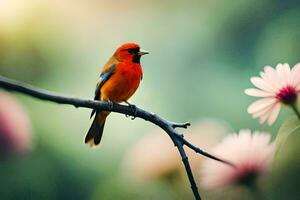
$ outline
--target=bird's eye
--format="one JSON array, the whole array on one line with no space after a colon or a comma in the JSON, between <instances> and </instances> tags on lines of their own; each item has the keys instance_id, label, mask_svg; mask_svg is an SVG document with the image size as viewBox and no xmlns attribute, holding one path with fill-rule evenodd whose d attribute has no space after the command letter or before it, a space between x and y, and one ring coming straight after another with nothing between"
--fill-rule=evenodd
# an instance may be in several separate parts
<instances>
[{"instance_id":1,"label":"bird's eye","mask_svg":"<svg viewBox=\"0 0 300 200\"><path fill-rule=\"evenodd\" d=\"M134 49L130 48L132 49L128 49L128 51L130 54L134 53Z\"/></svg>"},{"instance_id":2,"label":"bird's eye","mask_svg":"<svg viewBox=\"0 0 300 200\"><path fill-rule=\"evenodd\" d=\"M129 48L127 51L131 54L138 54L139 50L139 48Z\"/></svg>"}]
</instances>

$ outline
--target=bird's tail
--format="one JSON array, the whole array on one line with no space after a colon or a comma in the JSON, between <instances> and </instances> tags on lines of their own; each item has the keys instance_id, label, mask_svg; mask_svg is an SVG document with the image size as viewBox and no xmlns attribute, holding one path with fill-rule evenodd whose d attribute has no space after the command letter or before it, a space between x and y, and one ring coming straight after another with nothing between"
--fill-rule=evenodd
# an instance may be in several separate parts
<instances>
[{"instance_id":1,"label":"bird's tail","mask_svg":"<svg viewBox=\"0 0 300 200\"><path fill-rule=\"evenodd\" d=\"M85 143L88 144L92 147L97 145L100 143L103 133L106 118L109 114L109 112L105 112L104 111L97 113L89 130L85 138Z\"/></svg>"}]
</instances>

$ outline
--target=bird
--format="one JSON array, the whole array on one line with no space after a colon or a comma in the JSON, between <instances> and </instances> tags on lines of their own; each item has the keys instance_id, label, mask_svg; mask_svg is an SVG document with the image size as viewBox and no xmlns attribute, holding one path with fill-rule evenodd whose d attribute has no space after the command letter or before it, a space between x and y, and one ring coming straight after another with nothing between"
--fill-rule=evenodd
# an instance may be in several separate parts
<instances>
[{"instance_id":1,"label":"bird","mask_svg":"<svg viewBox=\"0 0 300 200\"><path fill-rule=\"evenodd\" d=\"M142 50L138 44L134 43L126 43L118 47L111 58L107 62L104 66L102 70L96 85L94 100L106 101L110 103L118 103L125 102L130 106L134 106L127 101L136 91L139 86L141 81L143 77L143 70L140 61L142 56L149 53L148 51ZM96 146L100 143L103 133L105 123L107 116L111 113L108 111L98 111L94 109L91 114L91 118L95 116L93 120L92 124L87 133L85 139L85 143L90 145L91 147Z\"/></svg>"}]
</instances>

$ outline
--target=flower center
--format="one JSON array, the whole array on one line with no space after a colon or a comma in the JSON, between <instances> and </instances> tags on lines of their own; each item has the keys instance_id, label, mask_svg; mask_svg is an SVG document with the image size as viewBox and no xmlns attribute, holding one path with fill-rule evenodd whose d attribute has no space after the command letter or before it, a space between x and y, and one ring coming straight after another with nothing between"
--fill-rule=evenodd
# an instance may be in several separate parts
<instances>
[{"instance_id":1,"label":"flower center","mask_svg":"<svg viewBox=\"0 0 300 200\"><path fill-rule=\"evenodd\" d=\"M237 172L236 177L236 182L237 184L248 185L252 185L256 180L260 173L261 169L260 169L261 167L257 165L253 164L255 165L243 164L245 165L241 165Z\"/></svg>"},{"instance_id":2,"label":"flower center","mask_svg":"<svg viewBox=\"0 0 300 200\"><path fill-rule=\"evenodd\" d=\"M251 185L255 182L258 177L259 173L258 175L258 172L254 171L250 171L246 173L241 175L237 181L238 184L247 185Z\"/></svg>"},{"instance_id":3,"label":"flower center","mask_svg":"<svg viewBox=\"0 0 300 200\"><path fill-rule=\"evenodd\" d=\"M289 85L281 89L280 90L276 95L276 99L277 97L282 103L287 104L291 104L295 103L295 102L297 98L297 93L295 88Z\"/></svg>"}]
</instances>

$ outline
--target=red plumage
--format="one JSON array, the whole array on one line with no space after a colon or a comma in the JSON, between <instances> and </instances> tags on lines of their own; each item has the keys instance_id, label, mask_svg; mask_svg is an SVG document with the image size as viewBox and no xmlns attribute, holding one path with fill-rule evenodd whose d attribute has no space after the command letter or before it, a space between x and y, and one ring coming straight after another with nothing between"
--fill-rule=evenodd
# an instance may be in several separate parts
<instances>
[{"instance_id":1,"label":"red plumage","mask_svg":"<svg viewBox=\"0 0 300 200\"><path fill-rule=\"evenodd\" d=\"M149 53L141 50L139 45L134 43L126 43L119 47L114 54L105 65L102 71L99 79L97 85L95 93L95 100L110 101L115 103L126 102L134 94L138 87L143 76L143 71L140 62L141 55ZM85 139L85 143L89 143L92 146L99 144L101 139L106 118L110 113L105 111L99 112L93 111L92 114L96 112L96 115L92 125Z\"/></svg>"}]
</instances>

